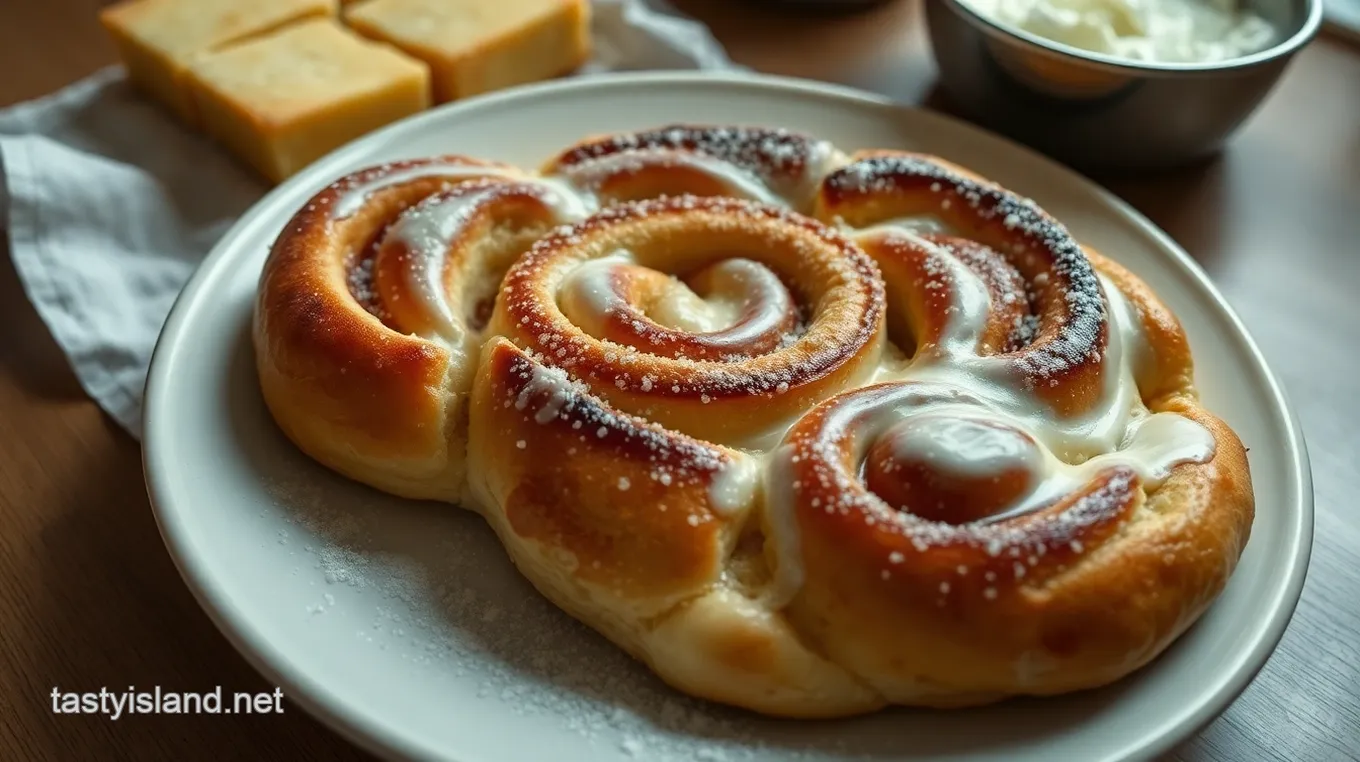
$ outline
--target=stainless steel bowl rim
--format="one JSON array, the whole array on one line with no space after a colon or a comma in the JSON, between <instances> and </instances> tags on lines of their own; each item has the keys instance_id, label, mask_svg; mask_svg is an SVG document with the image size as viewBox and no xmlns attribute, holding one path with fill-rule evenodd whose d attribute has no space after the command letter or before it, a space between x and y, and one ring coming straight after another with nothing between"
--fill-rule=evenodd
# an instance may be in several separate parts
<instances>
[{"instance_id":1,"label":"stainless steel bowl rim","mask_svg":"<svg viewBox=\"0 0 1360 762\"><path fill-rule=\"evenodd\" d=\"M1064 44L982 16L962 0L938 0L948 4L987 35L995 39L1024 44L1053 57L1077 60L1093 67L1117 73L1147 76L1175 76L1181 74L1195 74L1216 73L1250 68L1289 57L1309 42L1318 33L1323 15L1323 0L1302 0L1306 6L1306 15L1302 23L1294 33L1275 45L1248 55L1219 61L1195 63L1140 61L1107 55Z\"/></svg>"}]
</instances>

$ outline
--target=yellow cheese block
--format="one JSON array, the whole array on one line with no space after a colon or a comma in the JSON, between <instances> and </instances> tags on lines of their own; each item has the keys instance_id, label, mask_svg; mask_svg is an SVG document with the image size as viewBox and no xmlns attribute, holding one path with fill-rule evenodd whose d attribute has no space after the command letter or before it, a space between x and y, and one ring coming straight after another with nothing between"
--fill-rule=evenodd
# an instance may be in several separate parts
<instances>
[{"instance_id":1,"label":"yellow cheese block","mask_svg":"<svg viewBox=\"0 0 1360 762\"><path fill-rule=\"evenodd\" d=\"M425 109L429 104L429 72L425 65L384 44L359 37L329 18L298 23L276 32L200 58L190 69L189 82L206 131L270 180L280 182L328 152L376 128Z\"/></svg>"},{"instance_id":2,"label":"yellow cheese block","mask_svg":"<svg viewBox=\"0 0 1360 762\"><path fill-rule=\"evenodd\" d=\"M589 3L584 0L365 0L345 6L345 21L360 34L391 43L431 66L435 100L443 102L520 84L551 78L572 71L590 56Z\"/></svg>"},{"instance_id":3,"label":"yellow cheese block","mask_svg":"<svg viewBox=\"0 0 1360 762\"><path fill-rule=\"evenodd\" d=\"M337 0L130 0L105 8L100 15L101 22L112 38L131 80L145 91L168 106L191 126L198 122L184 77L189 65L200 56L302 19L336 15Z\"/></svg>"}]
</instances>

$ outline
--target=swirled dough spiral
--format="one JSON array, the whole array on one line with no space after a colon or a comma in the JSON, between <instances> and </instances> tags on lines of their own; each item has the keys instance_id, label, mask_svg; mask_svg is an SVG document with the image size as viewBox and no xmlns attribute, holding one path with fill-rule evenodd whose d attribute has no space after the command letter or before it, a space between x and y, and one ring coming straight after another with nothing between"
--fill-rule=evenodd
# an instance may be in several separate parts
<instances>
[{"instance_id":1,"label":"swirled dough spiral","mask_svg":"<svg viewBox=\"0 0 1360 762\"><path fill-rule=\"evenodd\" d=\"M533 171L454 155L357 171L322 190L279 233L260 283L254 328L261 390L280 428L311 457L357 480L403 496L443 500L479 511L538 590L689 694L793 718L844 716L895 704L949 707L1090 688L1119 679L1155 658L1208 607L1231 575L1249 535L1254 506L1244 449L1232 430L1198 403L1189 344L1175 317L1135 275L1083 245L1037 204L939 157L888 150L847 153L812 137L777 129L678 126L586 139Z\"/></svg>"}]
</instances>

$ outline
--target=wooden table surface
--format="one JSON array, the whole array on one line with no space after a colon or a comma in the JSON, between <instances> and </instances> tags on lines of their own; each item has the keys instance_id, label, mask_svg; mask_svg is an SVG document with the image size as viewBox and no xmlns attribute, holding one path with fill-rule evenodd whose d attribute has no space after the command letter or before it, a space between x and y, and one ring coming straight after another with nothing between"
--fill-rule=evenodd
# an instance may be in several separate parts
<instances>
[{"instance_id":1,"label":"wooden table surface","mask_svg":"<svg viewBox=\"0 0 1360 762\"><path fill-rule=\"evenodd\" d=\"M1360 757L1360 516L1350 491L1360 480L1360 295L1360 49L1323 36L1299 56L1282 84L1220 159L1170 174L1138 179L1104 178L1105 184L1154 220L1199 260L1241 314L1298 407L1311 454L1316 488L1317 540L1304 597L1280 647L1258 678L1225 714L1169 758L1180 760L1340 760ZM50 691L161 685L167 690L270 690L217 632L183 585L161 543L144 491L138 445L84 396L59 351L24 296L5 249L0 255L0 697L0 759L166 758L355 759L361 754L292 705L280 716L139 716L112 721L95 716L53 715ZM735 59L760 70L829 80L887 93L907 102L948 108L932 92L934 72L921 22L919 0L903 0L858 16L800 19L719 0L693 0L676 4L708 22ZM114 61L113 52L94 20L98 0L4 0L0 10L0 106L42 95Z\"/></svg>"}]
</instances>

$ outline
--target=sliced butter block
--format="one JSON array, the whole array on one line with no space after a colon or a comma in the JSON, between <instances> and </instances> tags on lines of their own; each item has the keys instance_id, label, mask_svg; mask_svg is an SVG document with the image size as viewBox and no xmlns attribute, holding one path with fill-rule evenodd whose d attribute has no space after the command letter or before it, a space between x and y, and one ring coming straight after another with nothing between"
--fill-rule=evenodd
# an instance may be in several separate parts
<instances>
[{"instance_id":1,"label":"sliced butter block","mask_svg":"<svg viewBox=\"0 0 1360 762\"><path fill-rule=\"evenodd\" d=\"M329 18L297 24L203 57L191 67L189 79L206 132L274 182L281 182L322 155L379 127L429 107L429 72L425 65L384 44L359 37Z\"/></svg>"},{"instance_id":2,"label":"sliced butter block","mask_svg":"<svg viewBox=\"0 0 1360 762\"><path fill-rule=\"evenodd\" d=\"M345 21L358 32L372 38L389 42L431 66L435 100L443 102L516 85L551 78L575 70L590 54L589 5L585 0L365 0L345 6Z\"/></svg>"},{"instance_id":3,"label":"sliced butter block","mask_svg":"<svg viewBox=\"0 0 1360 762\"><path fill-rule=\"evenodd\" d=\"M198 123L185 78L190 63L201 55L303 19L336 15L337 0L128 0L106 8L100 15L101 22L112 38L131 80L149 94L168 106L191 126Z\"/></svg>"}]
</instances>

